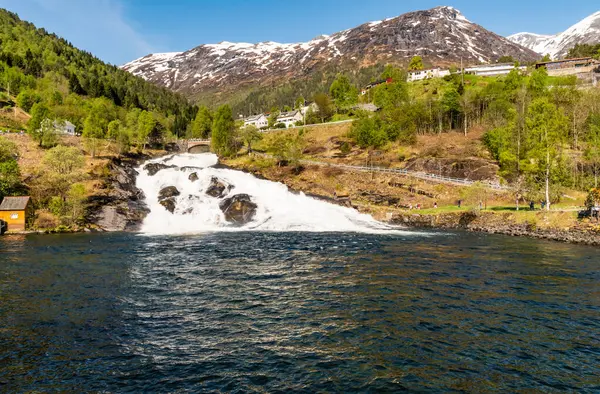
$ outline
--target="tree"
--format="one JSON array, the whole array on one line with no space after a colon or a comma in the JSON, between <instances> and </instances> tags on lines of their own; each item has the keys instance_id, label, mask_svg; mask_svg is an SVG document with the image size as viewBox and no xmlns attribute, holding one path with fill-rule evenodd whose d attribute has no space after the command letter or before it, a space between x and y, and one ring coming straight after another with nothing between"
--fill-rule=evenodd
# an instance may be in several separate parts
<instances>
[{"instance_id":1,"label":"tree","mask_svg":"<svg viewBox=\"0 0 600 394\"><path fill-rule=\"evenodd\" d=\"M317 93L314 97L315 104L317 105L317 115L321 121L323 123L330 118L333 114L333 108L332 103L330 98L327 94L323 93Z\"/></svg>"},{"instance_id":2,"label":"tree","mask_svg":"<svg viewBox=\"0 0 600 394\"><path fill-rule=\"evenodd\" d=\"M137 125L137 134L136 132L138 150L143 150L148 142L148 138L155 128L156 124L156 121L152 113L147 111L142 111L139 115Z\"/></svg>"},{"instance_id":3,"label":"tree","mask_svg":"<svg viewBox=\"0 0 600 394\"><path fill-rule=\"evenodd\" d=\"M409 71L423 70L424 68L423 61L421 56L414 56L409 63L408 68Z\"/></svg>"},{"instance_id":4,"label":"tree","mask_svg":"<svg viewBox=\"0 0 600 394\"><path fill-rule=\"evenodd\" d=\"M60 146L60 145L47 151L42 160L46 173L42 183L46 184L52 194L60 196L64 201L72 184L78 182L83 176L82 170L85 165L85 160L81 152L75 147Z\"/></svg>"},{"instance_id":5,"label":"tree","mask_svg":"<svg viewBox=\"0 0 600 394\"><path fill-rule=\"evenodd\" d=\"M131 143L130 138L130 134L128 130L122 123L120 120L112 120L108 125L108 130L107 135L114 143L114 149L115 153L119 156L129 151L130 145Z\"/></svg>"},{"instance_id":6,"label":"tree","mask_svg":"<svg viewBox=\"0 0 600 394\"><path fill-rule=\"evenodd\" d=\"M302 109L305 105L305 100L303 96L301 96L296 99L294 107L296 109Z\"/></svg>"},{"instance_id":7,"label":"tree","mask_svg":"<svg viewBox=\"0 0 600 394\"><path fill-rule=\"evenodd\" d=\"M191 130L192 138L207 138L210 136L212 125L213 120L212 115L209 109L205 106L201 106L194 120L191 124Z\"/></svg>"},{"instance_id":8,"label":"tree","mask_svg":"<svg viewBox=\"0 0 600 394\"><path fill-rule=\"evenodd\" d=\"M542 67L535 70L531 73L528 86L529 91L533 97L539 97L545 94L547 89L548 79L548 74L546 69Z\"/></svg>"},{"instance_id":9,"label":"tree","mask_svg":"<svg viewBox=\"0 0 600 394\"><path fill-rule=\"evenodd\" d=\"M598 174L600 170L600 115L594 115L591 119L588 126L586 136L585 135L586 148L584 154L585 159L591 164L594 177L594 187L598 188Z\"/></svg>"},{"instance_id":10,"label":"tree","mask_svg":"<svg viewBox=\"0 0 600 394\"><path fill-rule=\"evenodd\" d=\"M33 90L27 89L20 92L16 99L17 105L25 111L28 112L32 109L33 105L42 101L41 96Z\"/></svg>"},{"instance_id":11,"label":"tree","mask_svg":"<svg viewBox=\"0 0 600 394\"><path fill-rule=\"evenodd\" d=\"M404 80L395 80L394 78L393 82L382 84L373 88L373 103L380 108L387 109L398 108L409 99L408 86Z\"/></svg>"},{"instance_id":12,"label":"tree","mask_svg":"<svg viewBox=\"0 0 600 394\"><path fill-rule=\"evenodd\" d=\"M330 86L329 93L338 108L346 107L357 103L358 99L358 89L350 83L349 78L344 74L339 73L336 78Z\"/></svg>"},{"instance_id":13,"label":"tree","mask_svg":"<svg viewBox=\"0 0 600 394\"><path fill-rule=\"evenodd\" d=\"M388 138L386 133L382 128L380 118L370 117L366 114L362 114L359 118L352 123L352 127L349 133L350 137L355 140L358 145L362 148L373 147L377 148L382 146L387 142Z\"/></svg>"},{"instance_id":14,"label":"tree","mask_svg":"<svg viewBox=\"0 0 600 394\"><path fill-rule=\"evenodd\" d=\"M270 114L268 118L268 126L267 126L269 129L274 128L274 127L277 123L277 119L279 118L280 114L280 112L278 108L274 107L272 108L271 109Z\"/></svg>"},{"instance_id":15,"label":"tree","mask_svg":"<svg viewBox=\"0 0 600 394\"><path fill-rule=\"evenodd\" d=\"M509 63L513 64L517 61L511 56L509 55L504 55L497 59L497 63Z\"/></svg>"},{"instance_id":16,"label":"tree","mask_svg":"<svg viewBox=\"0 0 600 394\"><path fill-rule=\"evenodd\" d=\"M248 153L252 153L252 143L262 140L262 135L256 126L252 125L247 125L240 129L240 136L242 140L247 147Z\"/></svg>"},{"instance_id":17,"label":"tree","mask_svg":"<svg viewBox=\"0 0 600 394\"><path fill-rule=\"evenodd\" d=\"M551 54L545 54L542 59L541 62L548 62L552 61L552 59L550 55Z\"/></svg>"},{"instance_id":18,"label":"tree","mask_svg":"<svg viewBox=\"0 0 600 394\"><path fill-rule=\"evenodd\" d=\"M230 105L223 105L218 108L214 116L212 128L211 142L211 146L215 153L222 156L231 156L237 152L237 143L235 133L236 129Z\"/></svg>"},{"instance_id":19,"label":"tree","mask_svg":"<svg viewBox=\"0 0 600 394\"><path fill-rule=\"evenodd\" d=\"M562 157L562 144L564 143L567 129L566 120L562 112L545 98L540 98L532 102L528 112L526 121L529 134L529 154L530 160L529 171L535 175L539 175L544 182L546 208L550 210L550 189L552 178Z\"/></svg>"},{"instance_id":20,"label":"tree","mask_svg":"<svg viewBox=\"0 0 600 394\"><path fill-rule=\"evenodd\" d=\"M20 185L20 172L16 158L18 154L17 146L12 142L0 136L0 201L4 196L11 195L19 189Z\"/></svg>"},{"instance_id":21,"label":"tree","mask_svg":"<svg viewBox=\"0 0 600 394\"><path fill-rule=\"evenodd\" d=\"M51 116L50 111L46 105L42 103L37 103L32 106L30 113L31 117L28 122L28 131L34 140L38 143L41 148L42 144L43 138L43 133L40 129L41 124L43 120L48 118Z\"/></svg>"},{"instance_id":22,"label":"tree","mask_svg":"<svg viewBox=\"0 0 600 394\"><path fill-rule=\"evenodd\" d=\"M57 127L61 122L56 121L54 122L47 118L43 120L37 133L40 138L40 146L45 148L49 148L53 147L57 145L59 141L59 133Z\"/></svg>"},{"instance_id":23,"label":"tree","mask_svg":"<svg viewBox=\"0 0 600 394\"><path fill-rule=\"evenodd\" d=\"M105 136L105 131L102 127L102 123L100 119L92 114L85 118L82 136L83 140L86 147L92 157L95 157L98 150L99 150L101 141Z\"/></svg>"}]
</instances>

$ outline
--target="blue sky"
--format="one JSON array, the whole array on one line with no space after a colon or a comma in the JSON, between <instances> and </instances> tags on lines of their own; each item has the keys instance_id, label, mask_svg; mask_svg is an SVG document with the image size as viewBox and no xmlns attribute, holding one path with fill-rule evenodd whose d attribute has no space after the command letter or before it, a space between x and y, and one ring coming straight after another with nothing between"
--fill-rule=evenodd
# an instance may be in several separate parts
<instances>
[{"instance_id":1,"label":"blue sky","mask_svg":"<svg viewBox=\"0 0 600 394\"><path fill-rule=\"evenodd\" d=\"M243 42L275 41L282 42L306 41L321 34L329 34L359 25L365 22L396 16L409 11L431 8L440 5L450 5L462 11L468 19L502 35L525 31L546 34L553 34L559 32L600 9L598 0L466 0L301 0L297 1L187 0L0 0L0 7L18 13L20 17L63 37L78 47L91 52L104 60L118 65L153 52L183 51L204 43L214 43L222 41Z\"/></svg>"}]
</instances>

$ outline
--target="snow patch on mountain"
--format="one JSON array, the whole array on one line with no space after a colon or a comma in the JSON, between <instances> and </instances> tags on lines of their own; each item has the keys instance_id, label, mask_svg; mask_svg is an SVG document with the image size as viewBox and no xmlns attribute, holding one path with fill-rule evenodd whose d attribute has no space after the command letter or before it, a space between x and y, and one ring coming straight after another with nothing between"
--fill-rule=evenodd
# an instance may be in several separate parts
<instances>
[{"instance_id":1,"label":"snow patch on mountain","mask_svg":"<svg viewBox=\"0 0 600 394\"><path fill-rule=\"evenodd\" d=\"M600 42L600 10L572 26L564 32L554 35L543 35L525 32L512 35L507 38L511 41L530 49L542 55L548 54L554 59L562 58L566 56L569 50L577 44L595 44Z\"/></svg>"}]
</instances>

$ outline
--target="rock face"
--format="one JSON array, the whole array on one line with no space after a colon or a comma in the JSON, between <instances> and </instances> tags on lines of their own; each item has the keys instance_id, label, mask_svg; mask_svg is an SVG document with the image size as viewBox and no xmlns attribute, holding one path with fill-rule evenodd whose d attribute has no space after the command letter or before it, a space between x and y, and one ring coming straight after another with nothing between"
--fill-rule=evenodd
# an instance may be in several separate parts
<instances>
[{"instance_id":1,"label":"rock face","mask_svg":"<svg viewBox=\"0 0 600 394\"><path fill-rule=\"evenodd\" d=\"M162 205L165 209L171 213L174 213L176 206L176 202L175 198L171 197L159 201L160 205Z\"/></svg>"},{"instance_id":2,"label":"rock face","mask_svg":"<svg viewBox=\"0 0 600 394\"><path fill-rule=\"evenodd\" d=\"M180 194L179 190L174 186L169 186L160 190L158 197L159 202L165 209L171 213L174 213L176 206L176 201L175 197L179 196Z\"/></svg>"},{"instance_id":3,"label":"rock face","mask_svg":"<svg viewBox=\"0 0 600 394\"><path fill-rule=\"evenodd\" d=\"M142 160L149 159L144 156L131 156L126 158L112 160L108 165L110 175L103 181L103 185L98 194L88 198L86 220L87 225L105 231L137 231L141 225L149 210L144 201L145 197L142 191L135 186L138 173L135 169Z\"/></svg>"},{"instance_id":4,"label":"rock face","mask_svg":"<svg viewBox=\"0 0 600 394\"><path fill-rule=\"evenodd\" d=\"M188 179L192 182L194 182L198 181L199 178L196 172L192 173L188 176Z\"/></svg>"},{"instance_id":5,"label":"rock face","mask_svg":"<svg viewBox=\"0 0 600 394\"><path fill-rule=\"evenodd\" d=\"M164 169L173 168L177 167L172 165L167 165L160 163L148 163L142 168L146 171L147 171L150 176L153 176L160 171Z\"/></svg>"},{"instance_id":6,"label":"rock face","mask_svg":"<svg viewBox=\"0 0 600 394\"><path fill-rule=\"evenodd\" d=\"M238 194L222 201L219 206L224 214L227 221L235 225L240 226L246 224L252 220L256 213L257 205L251 201L250 197L246 194Z\"/></svg>"},{"instance_id":7,"label":"rock face","mask_svg":"<svg viewBox=\"0 0 600 394\"><path fill-rule=\"evenodd\" d=\"M496 163L483 159L474 157L472 158L456 159L448 158L414 158L407 161L405 169L413 171L419 171L427 173L436 174L447 177L468 179L478 181L485 181L498 182L498 176L497 174L499 169Z\"/></svg>"},{"instance_id":8,"label":"rock face","mask_svg":"<svg viewBox=\"0 0 600 394\"><path fill-rule=\"evenodd\" d=\"M229 185L225 182L215 177L212 177L210 184L206 191L206 194L212 197L221 198L225 196L233 187L232 185Z\"/></svg>"},{"instance_id":9,"label":"rock face","mask_svg":"<svg viewBox=\"0 0 600 394\"><path fill-rule=\"evenodd\" d=\"M368 23L329 36L323 35L305 43L287 44L264 42L256 44L223 42L218 44L201 45L186 52L154 54L146 56L124 65L123 69L157 84L195 98L203 96L209 100L217 91L221 98L240 91L239 87L270 87L275 83L306 78L331 66L340 70L353 70L378 63L393 63L406 66L413 56L420 55L427 64L445 66L460 63L461 57L466 65L494 62L503 55L509 55L523 63L536 60L539 56L532 51L512 42L469 21L457 10L451 7L437 7L432 9L407 13L397 17Z\"/></svg>"},{"instance_id":10,"label":"rock face","mask_svg":"<svg viewBox=\"0 0 600 394\"><path fill-rule=\"evenodd\" d=\"M162 200L168 198L179 196L180 194L179 190L174 186L169 186L160 190L158 196L159 200Z\"/></svg>"}]
</instances>

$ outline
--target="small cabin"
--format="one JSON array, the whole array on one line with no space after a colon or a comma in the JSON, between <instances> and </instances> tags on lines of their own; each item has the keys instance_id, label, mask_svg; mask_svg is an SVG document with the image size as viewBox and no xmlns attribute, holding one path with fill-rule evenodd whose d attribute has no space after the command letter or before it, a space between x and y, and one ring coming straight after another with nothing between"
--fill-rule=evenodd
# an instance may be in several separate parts
<instances>
[{"instance_id":1,"label":"small cabin","mask_svg":"<svg viewBox=\"0 0 600 394\"><path fill-rule=\"evenodd\" d=\"M5 197L0 204L0 220L4 221L7 225L7 231L24 231L26 227L26 224L32 216L31 200L29 196L21 196L17 197Z\"/></svg>"}]
</instances>

